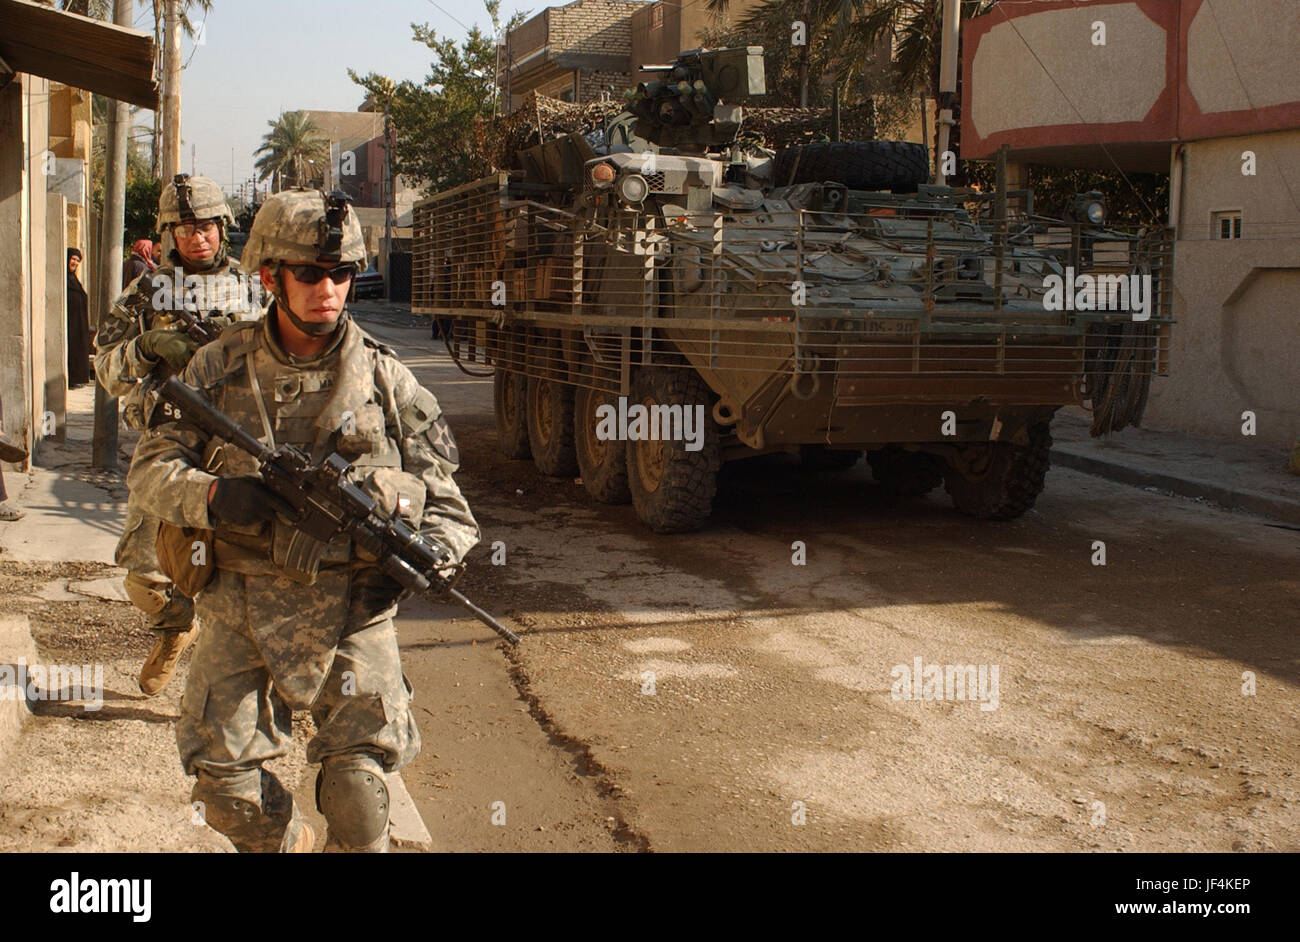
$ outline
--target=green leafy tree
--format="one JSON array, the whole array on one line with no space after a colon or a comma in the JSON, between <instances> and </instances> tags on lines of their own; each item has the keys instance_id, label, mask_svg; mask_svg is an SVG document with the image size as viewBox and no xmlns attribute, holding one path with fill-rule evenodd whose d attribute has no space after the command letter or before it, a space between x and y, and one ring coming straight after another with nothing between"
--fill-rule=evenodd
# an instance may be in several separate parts
<instances>
[{"instance_id":1,"label":"green leafy tree","mask_svg":"<svg viewBox=\"0 0 1300 942\"><path fill-rule=\"evenodd\" d=\"M274 190L300 185L318 185L324 178L323 170L329 159L329 142L305 113L300 111L283 112L279 118L267 122L271 130L264 135L262 144L254 153L260 155L255 164L259 182L272 177Z\"/></svg>"},{"instance_id":2,"label":"green leafy tree","mask_svg":"<svg viewBox=\"0 0 1300 942\"><path fill-rule=\"evenodd\" d=\"M496 81L497 54L495 36L500 31L499 0L490 0L485 5L492 24L492 33L485 33L476 24L463 42L441 37L428 25L411 24L413 39L427 46L434 55L429 73L421 83L406 81L398 83L374 71L363 75L349 68L349 77L366 91L376 108L387 109L394 125L393 169L431 192L469 182L494 171L483 141L483 122L492 118L497 109L499 92ZM529 16L523 11L514 14L504 28L513 29Z\"/></svg>"}]
</instances>

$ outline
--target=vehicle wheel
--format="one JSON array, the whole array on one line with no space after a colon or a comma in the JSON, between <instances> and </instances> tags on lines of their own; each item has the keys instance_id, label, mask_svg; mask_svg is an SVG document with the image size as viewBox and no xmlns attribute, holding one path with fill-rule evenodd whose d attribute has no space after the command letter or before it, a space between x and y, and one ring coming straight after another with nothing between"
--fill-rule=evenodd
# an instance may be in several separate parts
<instances>
[{"instance_id":1,"label":"vehicle wheel","mask_svg":"<svg viewBox=\"0 0 1300 942\"><path fill-rule=\"evenodd\" d=\"M774 164L774 182L778 187L795 183L839 182L852 189L915 192L918 185L929 180L930 171L927 150L924 145L899 141L817 142L784 148L777 154Z\"/></svg>"},{"instance_id":2,"label":"vehicle wheel","mask_svg":"<svg viewBox=\"0 0 1300 942\"><path fill-rule=\"evenodd\" d=\"M904 498L918 498L931 492L944 482L945 462L939 456L918 452L912 452L899 448L888 448L869 452L867 456L872 472L873 478L892 494Z\"/></svg>"},{"instance_id":3,"label":"vehicle wheel","mask_svg":"<svg viewBox=\"0 0 1300 942\"><path fill-rule=\"evenodd\" d=\"M579 387L574 396L575 422L575 447L578 466L584 487L593 498L605 504L625 504L631 502L625 444L620 439L602 440L595 435L598 423L596 411L602 404L617 408L617 397L605 392Z\"/></svg>"},{"instance_id":4,"label":"vehicle wheel","mask_svg":"<svg viewBox=\"0 0 1300 942\"><path fill-rule=\"evenodd\" d=\"M574 388L552 379L529 377L527 384L527 430L535 465L544 474L554 477L572 477L577 473L578 467L574 445Z\"/></svg>"},{"instance_id":5,"label":"vehicle wheel","mask_svg":"<svg viewBox=\"0 0 1300 942\"><path fill-rule=\"evenodd\" d=\"M832 449L822 445L802 445L800 449L800 463L803 470L811 472L830 472L847 471L856 465L863 455L863 450Z\"/></svg>"},{"instance_id":6,"label":"vehicle wheel","mask_svg":"<svg viewBox=\"0 0 1300 942\"><path fill-rule=\"evenodd\" d=\"M949 466L945 474L945 486L955 506L963 512L979 518L1009 520L1020 516L1032 506L1044 486L1046 473L1049 467L1051 439L1049 423L1039 423L1028 428L1029 446L1000 442L987 444L988 456L981 470L965 473Z\"/></svg>"},{"instance_id":7,"label":"vehicle wheel","mask_svg":"<svg viewBox=\"0 0 1300 942\"><path fill-rule=\"evenodd\" d=\"M505 457L513 459L527 459L531 455L525 410L526 394L526 379L523 375L504 371L498 368L494 373L493 388L494 415L500 448Z\"/></svg>"},{"instance_id":8,"label":"vehicle wheel","mask_svg":"<svg viewBox=\"0 0 1300 942\"><path fill-rule=\"evenodd\" d=\"M660 533L684 532L697 529L709 519L717 486L717 473L721 465L718 430L711 417L711 392L699 375L690 370L648 367L640 369L633 380L630 405L681 405L684 409L703 405L704 429L702 449L688 452L685 441L627 441L626 453L629 484L633 504L640 519L653 530Z\"/></svg>"}]
</instances>

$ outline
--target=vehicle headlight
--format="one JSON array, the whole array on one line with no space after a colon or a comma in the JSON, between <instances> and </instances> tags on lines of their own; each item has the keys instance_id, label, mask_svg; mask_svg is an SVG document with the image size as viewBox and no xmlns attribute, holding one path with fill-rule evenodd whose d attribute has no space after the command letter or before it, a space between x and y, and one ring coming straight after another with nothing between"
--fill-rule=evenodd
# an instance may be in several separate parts
<instances>
[{"instance_id":1,"label":"vehicle headlight","mask_svg":"<svg viewBox=\"0 0 1300 942\"><path fill-rule=\"evenodd\" d=\"M590 176L593 184L597 187L607 187L613 182L616 174L614 167L607 163L598 163L590 170Z\"/></svg>"},{"instance_id":2,"label":"vehicle headlight","mask_svg":"<svg viewBox=\"0 0 1300 942\"><path fill-rule=\"evenodd\" d=\"M649 184L642 175L635 173L621 175L615 186L616 192L626 203L639 204L643 202L649 191Z\"/></svg>"},{"instance_id":3,"label":"vehicle headlight","mask_svg":"<svg viewBox=\"0 0 1300 942\"><path fill-rule=\"evenodd\" d=\"M1104 197L1098 190L1074 195L1069 210L1069 217L1080 223L1085 223L1092 226L1099 227L1105 223L1107 209Z\"/></svg>"}]
</instances>

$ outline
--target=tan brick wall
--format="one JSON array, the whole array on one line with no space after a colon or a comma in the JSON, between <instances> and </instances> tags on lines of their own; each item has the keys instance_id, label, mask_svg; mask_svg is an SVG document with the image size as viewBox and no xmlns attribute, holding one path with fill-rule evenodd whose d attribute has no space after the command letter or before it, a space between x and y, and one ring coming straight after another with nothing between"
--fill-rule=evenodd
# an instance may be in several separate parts
<instances>
[{"instance_id":1,"label":"tan brick wall","mask_svg":"<svg viewBox=\"0 0 1300 942\"><path fill-rule=\"evenodd\" d=\"M550 33L549 38L552 54L571 52L630 56L632 44L631 14L645 3L620 0L578 0L573 3L549 10Z\"/></svg>"},{"instance_id":2,"label":"tan brick wall","mask_svg":"<svg viewBox=\"0 0 1300 942\"><path fill-rule=\"evenodd\" d=\"M626 91L635 87L636 81L630 72L595 70L583 70L580 75L579 94L578 100L582 102L599 101L603 93L607 93L610 100L621 103Z\"/></svg>"}]
</instances>

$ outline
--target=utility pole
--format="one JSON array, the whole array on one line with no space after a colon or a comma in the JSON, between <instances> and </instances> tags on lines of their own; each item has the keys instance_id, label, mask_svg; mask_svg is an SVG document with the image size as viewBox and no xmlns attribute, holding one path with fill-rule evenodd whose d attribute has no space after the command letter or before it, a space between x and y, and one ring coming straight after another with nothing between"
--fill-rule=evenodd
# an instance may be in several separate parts
<instances>
[{"instance_id":1,"label":"utility pole","mask_svg":"<svg viewBox=\"0 0 1300 942\"><path fill-rule=\"evenodd\" d=\"M162 15L161 0L151 0L154 20L154 39L155 43L154 62L154 74L161 85L162 73ZM161 177L161 109L155 108L153 114L153 126L151 146L151 176L156 179Z\"/></svg>"},{"instance_id":2,"label":"utility pole","mask_svg":"<svg viewBox=\"0 0 1300 942\"><path fill-rule=\"evenodd\" d=\"M171 181L176 173L180 172L181 70L181 0L163 0L165 13L164 31L163 80L164 89L162 179L165 183Z\"/></svg>"},{"instance_id":3,"label":"utility pole","mask_svg":"<svg viewBox=\"0 0 1300 942\"><path fill-rule=\"evenodd\" d=\"M946 185L946 176L943 172L944 154L949 150L951 130L954 124L952 103L956 93L957 73L957 59L960 25L960 0L945 0L941 49L939 95L939 123L936 145L934 182L940 185Z\"/></svg>"},{"instance_id":4,"label":"utility pole","mask_svg":"<svg viewBox=\"0 0 1300 942\"><path fill-rule=\"evenodd\" d=\"M126 171L130 115L128 102L116 100L112 105L108 134L105 168L104 211L101 221L100 252L95 298L96 328L109 316L109 309L121 290L125 205ZM101 384L96 383L92 448L93 467L111 470L118 470L118 402L116 397L110 396ZM114 23L127 27L132 25L133 0L114 0Z\"/></svg>"}]
</instances>

